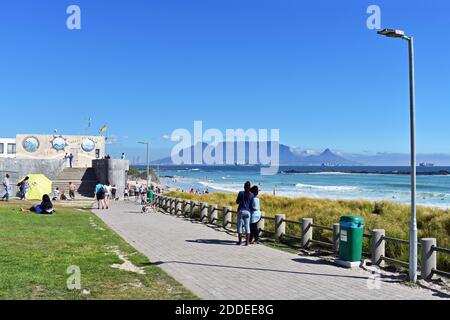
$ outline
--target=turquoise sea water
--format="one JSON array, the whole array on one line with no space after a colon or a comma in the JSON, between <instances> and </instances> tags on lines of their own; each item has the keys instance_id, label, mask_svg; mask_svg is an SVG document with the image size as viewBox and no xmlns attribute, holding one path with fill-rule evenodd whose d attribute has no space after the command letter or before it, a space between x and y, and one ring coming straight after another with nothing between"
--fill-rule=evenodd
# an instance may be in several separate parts
<instances>
[{"instance_id":1,"label":"turquoise sea water","mask_svg":"<svg viewBox=\"0 0 450 320\"><path fill-rule=\"evenodd\" d=\"M366 173L346 173L341 171L363 170L378 171L408 171L409 167L337 167L333 168L327 167L284 167L280 170L292 169L312 172L290 174L282 173L272 176L261 176L259 168L255 167L236 166L226 167L160 167L161 180L166 185L188 191L192 188L202 191L217 192L236 192L242 189L244 182L248 180L259 186L263 193L275 194L279 196L342 199L389 200L404 203L410 203L410 175ZM450 208L450 175L418 175L417 180L417 203L422 205L446 208ZM418 172L446 170L450 171L450 167L434 167L432 168L418 168ZM331 170L335 172L326 172Z\"/></svg>"}]
</instances>

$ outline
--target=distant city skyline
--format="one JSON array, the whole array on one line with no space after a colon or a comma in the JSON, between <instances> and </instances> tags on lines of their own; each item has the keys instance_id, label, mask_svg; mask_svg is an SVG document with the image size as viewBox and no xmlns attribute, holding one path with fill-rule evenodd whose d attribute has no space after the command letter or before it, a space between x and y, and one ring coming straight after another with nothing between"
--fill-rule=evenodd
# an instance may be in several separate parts
<instances>
[{"instance_id":1,"label":"distant city skyline","mask_svg":"<svg viewBox=\"0 0 450 320\"><path fill-rule=\"evenodd\" d=\"M17 133L52 133L55 128L62 134L84 134L90 122L89 133L95 135L104 124L108 125L108 135L114 138L108 147L110 154L126 153L129 159L139 156L142 162L146 151L136 143L141 140L151 141L151 159L163 157L173 144L161 138L178 128L192 129L193 120L202 120L208 128L275 128L280 129L281 143L304 148L341 150L347 153L409 153L408 82L407 48L405 43L379 37L374 30L366 29L368 1L319 1L308 3L292 1L246 0L231 2L227 0L158 1L78 0L82 16L82 30L68 30L66 8L71 2L20 0L3 4L0 13L2 48L0 63L0 105L3 118L0 137L13 137ZM450 2L442 0L424 3L382 0L376 2L382 13L382 26L400 28L416 37L417 116L417 150L419 154L450 153L448 122L450 115L450 44L448 40Z\"/></svg>"}]
</instances>

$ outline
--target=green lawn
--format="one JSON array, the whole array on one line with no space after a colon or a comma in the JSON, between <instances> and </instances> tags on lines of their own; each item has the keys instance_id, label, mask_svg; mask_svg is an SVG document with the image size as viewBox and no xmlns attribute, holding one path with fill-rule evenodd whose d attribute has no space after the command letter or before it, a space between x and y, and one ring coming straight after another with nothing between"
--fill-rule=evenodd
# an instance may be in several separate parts
<instances>
[{"instance_id":1,"label":"green lawn","mask_svg":"<svg viewBox=\"0 0 450 320\"><path fill-rule=\"evenodd\" d=\"M57 213L50 216L19 212L17 203L0 203L0 299L134 299L154 299L161 300L184 299L196 299L196 297L158 267L151 265L146 257L135 250L91 212L87 210L80 211L75 208L57 208ZM67 289L67 281L70 276L67 272L69 266L78 266L81 271L81 290L71 290ZM135 266L143 268L144 274L121 270L111 267L115 264L121 265L123 262L113 248L117 249L131 261Z\"/></svg>"}]
</instances>

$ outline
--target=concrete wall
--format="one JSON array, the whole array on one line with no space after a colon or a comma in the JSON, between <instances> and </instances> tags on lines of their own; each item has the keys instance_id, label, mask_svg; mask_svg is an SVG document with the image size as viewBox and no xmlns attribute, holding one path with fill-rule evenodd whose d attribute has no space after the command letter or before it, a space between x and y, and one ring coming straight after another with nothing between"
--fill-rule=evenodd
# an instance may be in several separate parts
<instances>
[{"instance_id":1,"label":"concrete wall","mask_svg":"<svg viewBox=\"0 0 450 320\"><path fill-rule=\"evenodd\" d=\"M64 161L60 159L48 160L17 159L0 158L0 176L3 180L3 176L7 173L11 176L12 191L12 195L15 195L16 191L17 191L15 186L19 180L28 174L43 174L47 176L51 181L61 174L65 167Z\"/></svg>"},{"instance_id":2,"label":"concrete wall","mask_svg":"<svg viewBox=\"0 0 450 320\"><path fill-rule=\"evenodd\" d=\"M101 159L92 161L92 166L96 172L97 178L101 183L105 184L108 182L112 185L116 185L117 189L117 197L121 200L123 200L124 192L127 183L129 167L129 160L109 159Z\"/></svg>"},{"instance_id":3,"label":"concrete wall","mask_svg":"<svg viewBox=\"0 0 450 320\"><path fill-rule=\"evenodd\" d=\"M97 151L99 160L105 156L105 148L106 144L105 137L101 136L72 136L46 135L24 134L20 134L16 135L17 149L16 159L46 159L50 160L59 159L63 159L66 154L74 154L73 167L84 168L91 167L92 160L97 159ZM28 138L38 142L36 150L26 150L25 146L25 142ZM86 146L85 142L93 142L93 150L82 149ZM61 150L58 150L57 146L61 146ZM59 144L55 143L55 141L62 142Z\"/></svg>"},{"instance_id":4,"label":"concrete wall","mask_svg":"<svg viewBox=\"0 0 450 320\"><path fill-rule=\"evenodd\" d=\"M8 153L8 144L16 144L16 140L15 139L7 138L0 138L0 158L13 158L17 155Z\"/></svg>"}]
</instances>

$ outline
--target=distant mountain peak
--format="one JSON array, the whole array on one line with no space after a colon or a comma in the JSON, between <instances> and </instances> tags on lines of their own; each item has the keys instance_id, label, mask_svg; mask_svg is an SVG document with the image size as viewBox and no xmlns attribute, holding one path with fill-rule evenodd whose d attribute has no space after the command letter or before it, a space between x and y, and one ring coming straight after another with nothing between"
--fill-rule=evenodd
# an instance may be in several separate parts
<instances>
[{"instance_id":1,"label":"distant mountain peak","mask_svg":"<svg viewBox=\"0 0 450 320\"><path fill-rule=\"evenodd\" d=\"M321 155L334 155L334 153L328 148L324 150Z\"/></svg>"}]
</instances>

